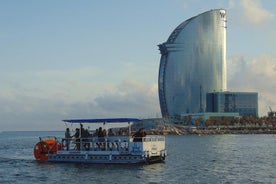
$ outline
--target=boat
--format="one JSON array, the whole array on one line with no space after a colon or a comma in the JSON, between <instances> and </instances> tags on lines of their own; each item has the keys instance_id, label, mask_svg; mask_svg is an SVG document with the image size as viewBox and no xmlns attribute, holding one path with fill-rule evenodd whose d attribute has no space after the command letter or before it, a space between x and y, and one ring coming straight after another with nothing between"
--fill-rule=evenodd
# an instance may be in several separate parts
<instances>
[{"instance_id":1,"label":"boat","mask_svg":"<svg viewBox=\"0 0 276 184\"><path fill-rule=\"evenodd\" d=\"M80 163L103 164L131 164L142 163L149 164L159 162L164 162L167 155L165 144L165 136L161 135L147 135L143 137L133 137L131 134L131 125L141 121L140 119L132 118L110 118L106 119L79 119L63 120L65 124L69 123L74 124L80 124L80 137L64 138L60 138L53 136L39 137L39 142L36 143L34 147L34 156L37 161L57 162ZM129 135L119 135L99 137L91 135L91 134L84 136L86 131L83 127L84 124L94 123L103 124L103 126L108 123L127 123Z\"/></svg>"}]
</instances>

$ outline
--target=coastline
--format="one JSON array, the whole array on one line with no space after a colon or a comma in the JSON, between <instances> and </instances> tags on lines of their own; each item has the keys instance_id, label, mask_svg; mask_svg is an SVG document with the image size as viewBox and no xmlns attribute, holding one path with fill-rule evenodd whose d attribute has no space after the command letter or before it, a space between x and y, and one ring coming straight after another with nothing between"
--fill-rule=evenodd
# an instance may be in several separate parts
<instances>
[{"instance_id":1,"label":"coastline","mask_svg":"<svg viewBox=\"0 0 276 184\"><path fill-rule=\"evenodd\" d=\"M149 135L154 135L152 134L159 135L188 135L192 134L203 135L212 135L231 134L276 134L276 128L257 128L253 127L225 128L203 128L187 127L173 126L173 127L161 129L156 129L146 130L146 133Z\"/></svg>"}]
</instances>

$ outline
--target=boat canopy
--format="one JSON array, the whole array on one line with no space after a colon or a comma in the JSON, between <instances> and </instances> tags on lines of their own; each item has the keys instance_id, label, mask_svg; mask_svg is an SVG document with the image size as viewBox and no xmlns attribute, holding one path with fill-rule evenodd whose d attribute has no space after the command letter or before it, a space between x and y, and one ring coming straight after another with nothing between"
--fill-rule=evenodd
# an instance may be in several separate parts
<instances>
[{"instance_id":1,"label":"boat canopy","mask_svg":"<svg viewBox=\"0 0 276 184\"><path fill-rule=\"evenodd\" d=\"M137 122L141 121L140 119L132 118L106 118L102 119L76 119L66 120L62 120L63 122L76 123L113 123L130 122Z\"/></svg>"}]
</instances>

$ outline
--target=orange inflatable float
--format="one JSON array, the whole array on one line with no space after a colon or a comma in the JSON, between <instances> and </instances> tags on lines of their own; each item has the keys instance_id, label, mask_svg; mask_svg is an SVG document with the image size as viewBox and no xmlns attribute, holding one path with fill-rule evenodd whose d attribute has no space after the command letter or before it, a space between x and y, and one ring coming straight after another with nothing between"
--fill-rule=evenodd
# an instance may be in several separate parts
<instances>
[{"instance_id":1,"label":"orange inflatable float","mask_svg":"<svg viewBox=\"0 0 276 184\"><path fill-rule=\"evenodd\" d=\"M56 154L57 152L57 150L61 150L62 148L61 144L56 140L54 139L45 139L47 140L42 140L39 142L34 146L34 156L36 160L47 161L48 159L48 154Z\"/></svg>"}]
</instances>

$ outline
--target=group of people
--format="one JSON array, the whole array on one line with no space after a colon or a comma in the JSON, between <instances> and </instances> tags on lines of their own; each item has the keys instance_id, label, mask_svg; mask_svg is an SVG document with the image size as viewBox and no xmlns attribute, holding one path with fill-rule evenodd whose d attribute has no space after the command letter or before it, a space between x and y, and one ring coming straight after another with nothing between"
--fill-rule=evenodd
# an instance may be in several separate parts
<instances>
[{"instance_id":1,"label":"group of people","mask_svg":"<svg viewBox=\"0 0 276 184\"><path fill-rule=\"evenodd\" d=\"M85 142L88 142L88 139L85 138L93 137L97 137L99 138L99 142L103 142L104 141L104 137L109 136L114 136L116 135L111 128L107 130L102 128L103 127L99 127L99 129L96 129L95 133L91 134L89 132L87 129L84 129L82 124L80 124L80 128L76 128L75 130L75 134L73 135L71 135L70 130L69 128L66 128L65 135L65 146L68 151L70 147L70 142L72 138L75 140L76 144L76 149L79 150L80 150L80 138L82 138L82 141L86 144L83 145L88 149L89 149L89 143L85 143ZM140 128L138 131L133 134L133 142L142 142L144 137L146 136L146 132L145 132L144 128ZM117 134L118 135L124 135L124 133L123 129L120 128Z\"/></svg>"},{"instance_id":2,"label":"group of people","mask_svg":"<svg viewBox=\"0 0 276 184\"><path fill-rule=\"evenodd\" d=\"M96 129L95 133L91 136L99 137L114 136L116 135L111 128L109 130L108 128L108 133L106 129L102 129L102 127L99 127L99 129Z\"/></svg>"},{"instance_id":3,"label":"group of people","mask_svg":"<svg viewBox=\"0 0 276 184\"><path fill-rule=\"evenodd\" d=\"M70 129L68 128L66 128L65 135L65 145L67 150L69 150L70 146L70 142L72 138L74 138L76 142L76 146L77 148L75 149L80 150L80 138L87 138L91 135L90 134L87 129L84 129L82 124L81 123L80 128L76 128L75 130L75 134L72 136L71 137Z\"/></svg>"}]
</instances>

